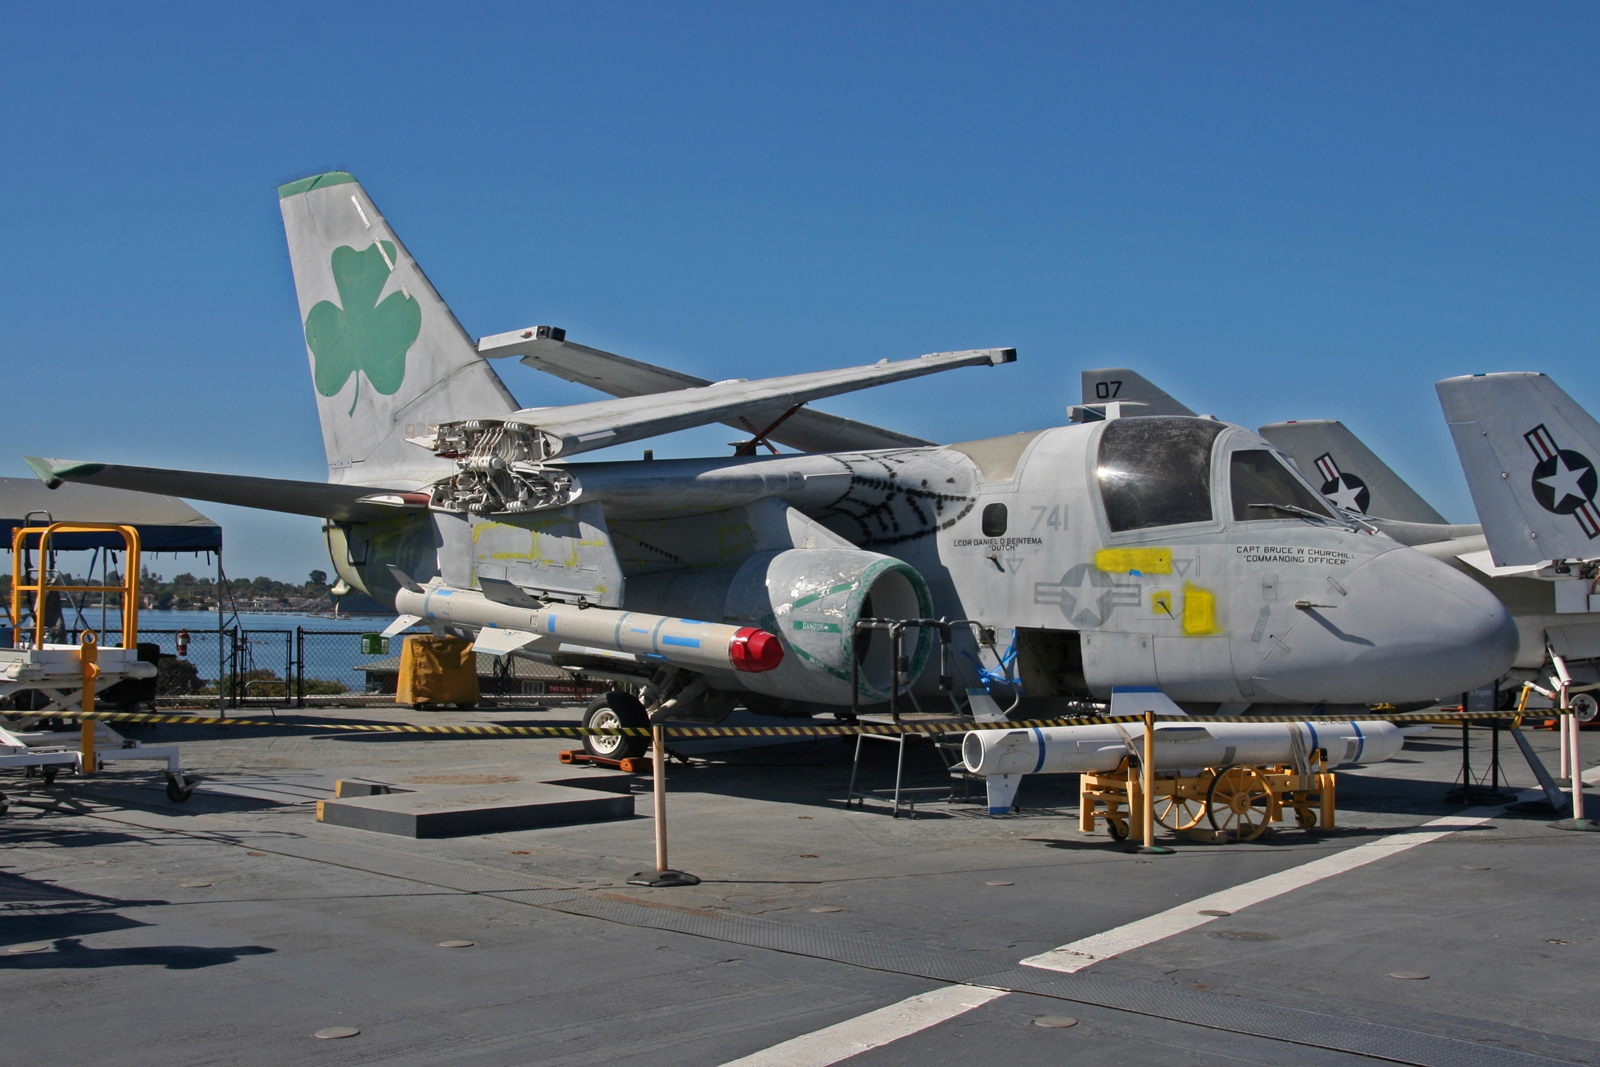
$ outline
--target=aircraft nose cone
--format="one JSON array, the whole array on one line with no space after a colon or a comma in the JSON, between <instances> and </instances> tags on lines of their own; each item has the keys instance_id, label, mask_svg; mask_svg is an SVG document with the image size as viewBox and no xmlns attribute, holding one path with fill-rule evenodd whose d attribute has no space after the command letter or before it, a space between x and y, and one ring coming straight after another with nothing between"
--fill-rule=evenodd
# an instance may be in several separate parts
<instances>
[{"instance_id":1,"label":"aircraft nose cone","mask_svg":"<svg viewBox=\"0 0 1600 1067\"><path fill-rule=\"evenodd\" d=\"M1516 658L1520 639L1513 620L1501 602L1478 583L1420 552L1400 548L1375 557L1338 580L1344 595L1331 587L1316 599L1317 606L1295 611L1298 616L1252 678L1258 699L1270 697L1290 702L1335 703L1407 702L1456 695L1501 676Z\"/></svg>"}]
</instances>

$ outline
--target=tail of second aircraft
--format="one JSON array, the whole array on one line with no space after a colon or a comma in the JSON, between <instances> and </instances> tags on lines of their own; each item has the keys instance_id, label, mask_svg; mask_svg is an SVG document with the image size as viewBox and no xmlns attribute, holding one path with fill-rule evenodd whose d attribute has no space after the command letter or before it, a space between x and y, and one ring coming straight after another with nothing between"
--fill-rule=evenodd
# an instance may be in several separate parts
<instances>
[{"instance_id":1,"label":"tail of second aircraft","mask_svg":"<svg viewBox=\"0 0 1600 1067\"><path fill-rule=\"evenodd\" d=\"M1600 557L1600 506L1595 499L1600 480L1593 458L1600 455L1600 424L1544 374L1519 372L1475 375L1445 379L1435 385L1495 563L1501 566L1529 565L1552 559L1589 559Z\"/></svg>"},{"instance_id":2,"label":"tail of second aircraft","mask_svg":"<svg viewBox=\"0 0 1600 1067\"><path fill-rule=\"evenodd\" d=\"M1081 371L1082 404L1068 407L1068 412L1073 421L1086 422L1121 416L1192 416L1196 413L1130 368L1100 368Z\"/></svg>"},{"instance_id":3,"label":"tail of second aircraft","mask_svg":"<svg viewBox=\"0 0 1600 1067\"><path fill-rule=\"evenodd\" d=\"M441 461L405 440L425 435L429 425L455 419L504 416L518 406L357 181L345 172L330 172L280 186L280 202L332 481L372 485L417 485L438 474Z\"/></svg>"},{"instance_id":4,"label":"tail of second aircraft","mask_svg":"<svg viewBox=\"0 0 1600 1067\"><path fill-rule=\"evenodd\" d=\"M1293 461L1299 468L1331 500L1341 508L1379 518L1440 526L1447 521L1338 420L1302 420L1265 425L1258 432Z\"/></svg>"}]
</instances>

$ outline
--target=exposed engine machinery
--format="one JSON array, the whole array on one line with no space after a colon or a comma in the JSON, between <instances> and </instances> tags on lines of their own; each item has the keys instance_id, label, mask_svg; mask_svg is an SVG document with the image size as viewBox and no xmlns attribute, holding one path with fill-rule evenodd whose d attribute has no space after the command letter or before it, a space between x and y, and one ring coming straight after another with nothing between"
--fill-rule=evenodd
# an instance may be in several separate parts
<instances>
[{"instance_id":1,"label":"exposed engine machinery","mask_svg":"<svg viewBox=\"0 0 1600 1067\"><path fill-rule=\"evenodd\" d=\"M533 427L497 420L469 420L435 426L431 437L412 440L443 458L455 460L457 467L455 474L432 485L429 506L446 512L484 514L523 512L559 506L576 499L580 491L570 473L542 465L548 453L543 436Z\"/></svg>"}]
</instances>

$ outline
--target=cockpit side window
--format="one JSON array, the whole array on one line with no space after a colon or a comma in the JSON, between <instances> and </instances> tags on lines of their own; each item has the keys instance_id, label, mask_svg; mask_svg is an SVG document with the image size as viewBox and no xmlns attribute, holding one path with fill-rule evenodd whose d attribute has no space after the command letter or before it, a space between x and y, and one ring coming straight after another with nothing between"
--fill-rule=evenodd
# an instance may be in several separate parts
<instances>
[{"instance_id":1,"label":"cockpit side window","mask_svg":"<svg viewBox=\"0 0 1600 1067\"><path fill-rule=\"evenodd\" d=\"M1324 501L1288 469L1276 455L1264 449L1234 451L1230 463L1231 496L1234 520L1240 521L1304 517L1305 511L1320 517L1332 517Z\"/></svg>"},{"instance_id":2,"label":"cockpit side window","mask_svg":"<svg viewBox=\"0 0 1600 1067\"><path fill-rule=\"evenodd\" d=\"M1213 518L1210 476L1212 446L1225 425L1209 419L1178 417L1126 417L1109 421L1099 442L1097 477L1108 522L1113 532L1208 521Z\"/></svg>"}]
</instances>

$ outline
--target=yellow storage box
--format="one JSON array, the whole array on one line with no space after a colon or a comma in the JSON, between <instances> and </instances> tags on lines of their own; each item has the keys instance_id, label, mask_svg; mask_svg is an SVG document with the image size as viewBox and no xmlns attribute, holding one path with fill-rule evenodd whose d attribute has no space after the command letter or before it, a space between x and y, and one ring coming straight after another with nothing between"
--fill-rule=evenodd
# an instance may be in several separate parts
<instances>
[{"instance_id":1,"label":"yellow storage box","mask_svg":"<svg viewBox=\"0 0 1600 1067\"><path fill-rule=\"evenodd\" d=\"M476 656L469 641L461 638L429 635L416 635L405 638L397 684L396 703L409 705L452 704L459 707L475 705L481 699L476 668Z\"/></svg>"}]
</instances>

